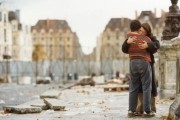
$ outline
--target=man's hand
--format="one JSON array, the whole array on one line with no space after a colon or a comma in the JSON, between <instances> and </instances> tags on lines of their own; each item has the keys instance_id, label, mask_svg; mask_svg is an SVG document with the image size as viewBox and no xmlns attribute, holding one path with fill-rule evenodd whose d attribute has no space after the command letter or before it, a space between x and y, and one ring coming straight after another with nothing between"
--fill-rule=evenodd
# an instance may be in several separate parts
<instances>
[{"instance_id":1,"label":"man's hand","mask_svg":"<svg viewBox=\"0 0 180 120\"><path fill-rule=\"evenodd\" d=\"M144 49L148 48L148 45L146 41L143 41L143 43L139 44L138 45L140 49Z\"/></svg>"},{"instance_id":2,"label":"man's hand","mask_svg":"<svg viewBox=\"0 0 180 120\"><path fill-rule=\"evenodd\" d=\"M129 37L127 41L128 44L135 43L135 40L137 40L137 37L135 36L131 37Z\"/></svg>"}]
</instances>

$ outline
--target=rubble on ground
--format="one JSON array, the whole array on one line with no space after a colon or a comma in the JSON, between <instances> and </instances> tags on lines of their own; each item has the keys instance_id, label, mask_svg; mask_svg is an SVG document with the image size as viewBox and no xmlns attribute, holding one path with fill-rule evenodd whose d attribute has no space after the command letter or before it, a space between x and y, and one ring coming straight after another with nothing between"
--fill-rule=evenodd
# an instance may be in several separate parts
<instances>
[{"instance_id":1,"label":"rubble on ground","mask_svg":"<svg viewBox=\"0 0 180 120\"><path fill-rule=\"evenodd\" d=\"M123 81L119 79L111 79L106 81L108 82L106 83L114 83L117 84L115 83L119 84L123 84Z\"/></svg>"},{"instance_id":2,"label":"rubble on ground","mask_svg":"<svg viewBox=\"0 0 180 120\"><path fill-rule=\"evenodd\" d=\"M115 92L117 93L104 92L104 87L108 86L110 87L115 86L121 86L125 85L129 86L126 84L121 84L113 83L109 84L91 86L89 85L84 86L78 85L80 86L75 86L70 89L65 89L62 91L58 90L54 90L57 96L53 98L48 98L47 93L52 94L52 90L47 90L50 92L43 92L47 94L45 98L40 98L26 103L26 110L18 105L13 107L10 111L7 105L7 109L4 109L4 113L0 113L1 118L5 116L8 116L5 118L11 118L16 117L15 119L19 117L19 115L14 114L9 114L11 113L26 114L28 115L20 115L23 119L29 117L34 117L31 119L74 119L74 118L78 120L81 119L86 119L87 117L91 119L128 119L127 117L128 103L128 92ZM168 108L166 104L161 104L160 108L159 109L156 114L156 116L149 120L158 120L160 117L160 120L165 120L166 110L167 112ZM38 108L39 110L41 109L40 113L34 115L35 112L30 112L28 109L31 107L29 106ZM142 116L141 117L133 118L139 120L139 119L143 119ZM19 107L15 112L14 110L18 107ZM46 106L46 109L43 108ZM21 111L23 112L18 112Z\"/></svg>"},{"instance_id":3,"label":"rubble on ground","mask_svg":"<svg viewBox=\"0 0 180 120\"><path fill-rule=\"evenodd\" d=\"M156 104L165 104L170 102L172 100L168 99L160 99L156 98Z\"/></svg>"},{"instance_id":4,"label":"rubble on ground","mask_svg":"<svg viewBox=\"0 0 180 120\"><path fill-rule=\"evenodd\" d=\"M75 86L87 86L85 85L95 86L96 83L95 82L92 77L86 77L84 78L83 78L73 85L68 87L68 89L69 89Z\"/></svg>"},{"instance_id":5,"label":"rubble on ground","mask_svg":"<svg viewBox=\"0 0 180 120\"><path fill-rule=\"evenodd\" d=\"M65 109L65 105L64 101L56 99L50 98L46 98L45 97L44 102L50 109L57 110L64 110Z\"/></svg>"},{"instance_id":6,"label":"rubble on ground","mask_svg":"<svg viewBox=\"0 0 180 120\"><path fill-rule=\"evenodd\" d=\"M39 75L36 79L36 84L49 84L51 82L51 78L49 77L39 77Z\"/></svg>"},{"instance_id":7,"label":"rubble on ground","mask_svg":"<svg viewBox=\"0 0 180 120\"><path fill-rule=\"evenodd\" d=\"M55 89L47 91L40 95L40 98L58 98L61 93L61 91L59 90L53 90Z\"/></svg>"},{"instance_id":8,"label":"rubble on ground","mask_svg":"<svg viewBox=\"0 0 180 120\"><path fill-rule=\"evenodd\" d=\"M76 85L86 86L85 85L95 86L95 82L90 76L89 78L85 78L79 81Z\"/></svg>"},{"instance_id":9,"label":"rubble on ground","mask_svg":"<svg viewBox=\"0 0 180 120\"><path fill-rule=\"evenodd\" d=\"M65 103L62 101L58 99L60 95L61 91L57 90L51 90L47 91L40 95L40 99L35 100L28 102L15 106L5 106L3 107L4 113L15 113L20 114L35 113L39 113L43 110L49 110L47 109L58 110L64 110L65 108Z\"/></svg>"},{"instance_id":10,"label":"rubble on ground","mask_svg":"<svg viewBox=\"0 0 180 120\"><path fill-rule=\"evenodd\" d=\"M18 106L5 106L3 107L4 113L15 113L19 114L34 113L39 113L43 110L39 107L26 106L20 105L16 105Z\"/></svg>"}]
</instances>

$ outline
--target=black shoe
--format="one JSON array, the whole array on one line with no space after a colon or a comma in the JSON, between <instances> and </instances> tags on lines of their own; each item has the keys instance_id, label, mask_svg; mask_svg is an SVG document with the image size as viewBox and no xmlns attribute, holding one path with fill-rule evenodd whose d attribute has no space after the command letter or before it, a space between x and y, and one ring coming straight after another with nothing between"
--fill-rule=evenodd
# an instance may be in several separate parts
<instances>
[{"instance_id":1,"label":"black shoe","mask_svg":"<svg viewBox=\"0 0 180 120\"><path fill-rule=\"evenodd\" d=\"M129 118L134 117L138 115L136 112L128 111L128 116Z\"/></svg>"},{"instance_id":2,"label":"black shoe","mask_svg":"<svg viewBox=\"0 0 180 120\"><path fill-rule=\"evenodd\" d=\"M149 112L145 112L143 116L146 117L151 117L155 116L155 113L151 111Z\"/></svg>"}]
</instances>

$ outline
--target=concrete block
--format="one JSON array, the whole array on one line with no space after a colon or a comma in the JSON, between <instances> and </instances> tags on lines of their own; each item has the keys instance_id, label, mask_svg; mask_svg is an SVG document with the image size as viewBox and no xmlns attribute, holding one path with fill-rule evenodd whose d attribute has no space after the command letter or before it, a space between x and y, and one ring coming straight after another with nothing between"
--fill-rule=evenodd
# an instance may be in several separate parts
<instances>
[{"instance_id":1,"label":"concrete block","mask_svg":"<svg viewBox=\"0 0 180 120\"><path fill-rule=\"evenodd\" d=\"M59 96L61 93L61 91L59 90L50 90L48 91L47 91L40 95L40 98L59 98Z\"/></svg>"},{"instance_id":2,"label":"concrete block","mask_svg":"<svg viewBox=\"0 0 180 120\"><path fill-rule=\"evenodd\" d=\"M50 98L45 98L44 101L47 106L50 106L48 107L54 110L64 110L65 108L65 102L61 100Z\"/></svg>"},{"instance_id":3,"label":"concrete block","mask_svg":"<svg viewBox=\"0 0 180 120\"><path fill-rule=\"evenodd\" d=\"M28 76L24 76L19 79L19 84L26 85L27 84L31 84L32 80L31 82L31 77Z\"/></svg>"},{"instance_id":4,"label":"concrete block","mask_svg":"<svg viewBox=\"0 0 180 120\"><path fill-rule=\"evenodd\" d=\"M98 84L99 83L104 83L105 81L105 80L104 76L95 76L91 79L93 79L93 81L96 81L94 82Z\"/></svg>"},{"instance_id":5,"label":"concrete block","mask_svg":"<svg viewBox=\"0 0 180 120\"><path fill-rule=\"evenodd\" d=\"M4 106L3 109L5 113L15 113L20 114L35 113L39 113L43 110L39 107L37 107L27 106L18 105L16 106Z\"/></svg>"},{"instance_id":6,"label":"concrete block","mask_svg":"<svg viewBox=\"0 0 180 120\"><path fill-rule=\"evenodd\" d=\"M44 103L43 99L35 99L37 100L33 100L22 104L20 105L26 106L39 107L43 110L47 110L49 107Z\"/></svg>"}]
</instances>

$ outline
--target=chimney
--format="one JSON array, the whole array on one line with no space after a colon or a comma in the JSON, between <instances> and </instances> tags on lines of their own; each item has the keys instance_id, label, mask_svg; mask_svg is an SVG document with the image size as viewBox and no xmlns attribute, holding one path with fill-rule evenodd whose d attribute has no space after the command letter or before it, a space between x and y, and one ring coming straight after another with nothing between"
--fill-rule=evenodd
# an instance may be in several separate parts
<instances>
[{"instance_id":1,"label":"chimney","mask_svg":"<svg viewBox=\"0 0 180 120\"><path fill-rule=\"evenodd\" d=\"M165 15L165 13L163 9L161 9L161 17L164 17Z\"/></svg>"},{"instance_id":2,"label":"chimney","mask_svg":"<svg viewBox=\"0 0 180 120\"><path fill-rule=\"evenodd\" d=\"M135 14L135 19L139 18L138 17L138 13L136 9Z\"/></svg>"},{"instance_id":3,"label":"chimney","mask_svg":"<svg viewBox=\"0 0 180 120\"><path fill-rule=\"evenodd\" d=\"M49 28L50 24L50 20L48 18L46 21L47 28Z\"/></svg>"},{"instance_id":4,"label":"chimney","mask_svg":"<svg viewBox=\"0 0 180 120\"><path fill-rule=\"evenodd\" d=\"M18 22L20 23L20 10L16 10L15 13L17 17Z\"/></svg>"},{"instance_id":5,"label":"chimney","mask_svg":"<svg viewBox=\"0 0 180 120\"><path fill-rule=\"evenodd\" d=\"M156 8L154 8L154 16L156 19L157 11L156 13Z\"/></svg>"},{"instance_id":6,"label":"chimney","mask_svg":"<svg viewBox=\"0 0 180 120\"><path fill-rule=\"evenodd\" d=\"M124 27L124 17L121 17L121 27Z\"/></svg>"}]
</instances>

